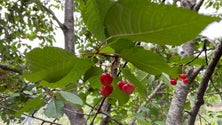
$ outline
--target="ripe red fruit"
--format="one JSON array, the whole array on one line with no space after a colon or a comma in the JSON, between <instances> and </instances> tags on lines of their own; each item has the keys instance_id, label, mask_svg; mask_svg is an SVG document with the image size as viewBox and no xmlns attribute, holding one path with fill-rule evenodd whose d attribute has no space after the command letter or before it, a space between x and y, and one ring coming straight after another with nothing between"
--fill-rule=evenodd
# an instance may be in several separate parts
<instances>
[{"instance_id":1,"label":"ripe red fruit","mask_svg":"<svg viewBox=\"0 0 222 125\"><path fill-rule=\"evenodd\" d=\"M179 77L182 79L186 79L186 77L187 79L186 74L179 74Z\"/></svg>"},{"instance_id":2,"label":"ripe red fruit","mask_svg":"<svg viewBox=\"0 0 222 125\"><path fill-rule=\"evenodd\" d=\"M177 80L172 78L170 80L171 85L176 85L177 84Z\"/></svg>"},{"instance_id":3,"label":"ripe red fruit","mask_svg":"<svg viewBox=\"0 0 222 125\"><path fill-rule=\"evenodd\" d=\"M122 91L123 91L123 85L127 84L127 82L125 81L119 81L117 84L119 89Z\"/></svg>"},{"instance_id":4,"label":"ripe red fruit","mask_svg":"<svg viewBox=\"0 0 222 125\"><path fill-rule=\"evenodd\" d=\"M183 83L185 84L189 83L189 79L188 78L184 78L186 79L183 79Z\"/></svg>"},{"instance_id":5,"label":"ripe red fruit","mask_svg":"<svg viewBox=\"0 0 222 125\"><path fill-rule=\"evenodd\" d=\"M135 89L134 85L132 83L128 83L122 86L122 88L124 93L128 94L128 95L133 93Z\"/></svg>"},{"instance_id":6,"label":"ripe red fruit","mask_svg":"<svg viewBox=\"0 0 222 125\"><path fill-rule=\"evenodd\" d=\"M113 77L108 73L102 73L102 75L100 77L100 81L103 85L107 86L105 85L111 85L112 81L113 81Z\"/></svg>"},{"instance_id":7,"label":"ripe red fruit","mask_svg":"<svg viewBox=\"0 0 222 125\"><path fill-rule=\"evenodd\" d=\"M7 90L8 90L8 86L6 85L4 85L4 89Z\"/></svg>"},{"instance_id":8,"label":"ripe red fruit","mask_svg":"<svg viewBox=\"0 0 222 125\"><path fill-rule=\"evenodd\" d=\"M102 96L107 97L112 93L113 89L114 88L110 85L104 86L106 85L102 85L101 89L100 87L100 92Z\"/></svg>"}]
</instances>

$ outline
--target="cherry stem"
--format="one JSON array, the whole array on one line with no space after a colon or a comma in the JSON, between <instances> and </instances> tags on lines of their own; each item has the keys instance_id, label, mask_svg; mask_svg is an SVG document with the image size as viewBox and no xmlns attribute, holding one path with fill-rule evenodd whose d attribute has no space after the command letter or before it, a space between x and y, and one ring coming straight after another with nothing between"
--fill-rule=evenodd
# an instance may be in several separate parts
<instances>
[{"instance_id":1,"label":"cherry stem","mask_svg":"<svg viewBox=\"0 0 222 125\"><path fill-rule=\"evenodd\" d=\"M94 123L94 121L97 116L100 112L102 106L105 101L106 97L105 96L102 100L100 105L98 109L91 122L90 125L93 125Z\"/></svg>"}]
</instances>

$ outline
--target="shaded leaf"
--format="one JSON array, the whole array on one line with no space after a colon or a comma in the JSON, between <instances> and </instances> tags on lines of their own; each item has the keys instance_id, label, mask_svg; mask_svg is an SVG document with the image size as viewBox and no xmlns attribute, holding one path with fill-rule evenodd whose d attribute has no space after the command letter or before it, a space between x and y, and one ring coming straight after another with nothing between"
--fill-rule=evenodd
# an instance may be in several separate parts
<instances>
[{"instance_id":1,"label":"shaded leaf","mask_svg":"<svg viewBox=\"0 0 222 125\"><path fill-rule=\"evenodd\" d=\"M117 84L119 80L120 79L114 78L112 85L113 85L113 91L111 95L109 96L112 98L117 99L119 105L122 105L128 102L129 98L129 95L126 94L122 91L120 91L117 85Z\"/></svg>"},{"instance_id":2,"label":"shaded leaf","mask_svg":"<svg viewBox=\"0 0 222 125\"><path fill-rule=\"evenodd\" d=\"M65 100L66 101L69 103L73 104L74 105L78 105L82 106L83 104L83 102L81 98L74 94L70 92L62 91L58 93L60 93L60 94Z\"/></svg>"},{"instance_id":3,"label":"shaded leaf","mask_svg":"<svg viewBox=\"0 0 222 125\"><path fill-rule=\"evenodd\" d=\"M38 96L38 97L31 99L25 104L23 108L18 111L15 115L16 117L20 117L24 112L31 113L33 111L37 110L44 105L44 101L42 100L42 96Z\"/></svg>"},{"instance_id":4,"label":"shaded leaf","mask_svg":"<svg viewBox=\"0 0 222 125\"><path fill-rule=\"evenodd\" d=\"M64 113L64 105L63 101L55 99L52 99L54 100L50 101L46 108L45 113L46 116L50 118L58 118L58 119L62 117Z\"/></svg>"}]
</instances>

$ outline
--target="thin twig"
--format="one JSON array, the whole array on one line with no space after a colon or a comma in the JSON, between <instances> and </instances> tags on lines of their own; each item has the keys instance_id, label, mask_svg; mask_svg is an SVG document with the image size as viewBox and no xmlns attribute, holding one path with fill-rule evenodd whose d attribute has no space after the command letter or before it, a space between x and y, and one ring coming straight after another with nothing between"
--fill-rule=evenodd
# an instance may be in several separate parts
<instances>
[{"instance_id":1,"label":"thin twig","mask_svg":"<svg viewBox=\"0 0 222 125\"><path fill-rule=\"evenodd\" d=\"M94 123L95 118L96 118L100 111L102 106L106 99L106 98L105 96L102 100L100 105L98 109L91 122L90 125L93 125Z\"/></svg>"},{"instance_id":2,"label":"thin twig","mask_svg":"<svg viewBox=\"0 0 222 125\"><path fill-rule=\"evenodd\" d=\"M100 113L107 116L107 117L112 118L110 119L120 125L124 125L118 120L111 117L113 116L111 116L107 113L102 111L98 112ZM92 106L89 104L85 103L85 104L94 110L99 110L93 106Z\"/></svg>"},{"instance_id":3,"label":"thin twig","mask_svg":"<svg viewBox=\"0 0 222 125\"><path fill-rule=\"evenodd\" d=\"M59 26L63 31L67 30L67 27L58 20L60 19L58 19L53 11L45 6L40 2L39 3L51 16L52 14L52 18L57 22Z\"/></svg>"}]
</instances>

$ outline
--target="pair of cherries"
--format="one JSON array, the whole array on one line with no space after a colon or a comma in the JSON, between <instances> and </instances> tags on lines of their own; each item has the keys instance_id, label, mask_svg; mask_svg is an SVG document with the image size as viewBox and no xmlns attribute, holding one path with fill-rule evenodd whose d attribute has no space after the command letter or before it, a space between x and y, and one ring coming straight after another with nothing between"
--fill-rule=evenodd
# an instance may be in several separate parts
<instances>
[{"instance_id":1,"label":"pair of cherries","mask_svg":"<svg viewBox=\"0 0 222 125\"><path fill-rule=\"evenodd\" d=\"M187 78L186 74L179 74L179 76L183 81L184 84L188 84L189 83L189 79ZM177 83L177 79L172 78L171 77L170 82L172 85L176 85Z\"/></svg>"},{"instance_id":2,"label":"pair of cherries","mask_svg":"<svg viewBox=\"0 0 222 125\"><path fill-rule=\"evenodd\" d=\"M100 77L100 81L102 85L101 89L100 87L100 92L102 96L107 97L110 95L111 95L111 94L113 90L112 81L113 81L113 77L108 73L102 73L102 75ZM134 85L133 84L126 81L119 81L117 84L119 89L125 93L129 95L133 93L135 89Z\"/></svg>"}]
</instances>

